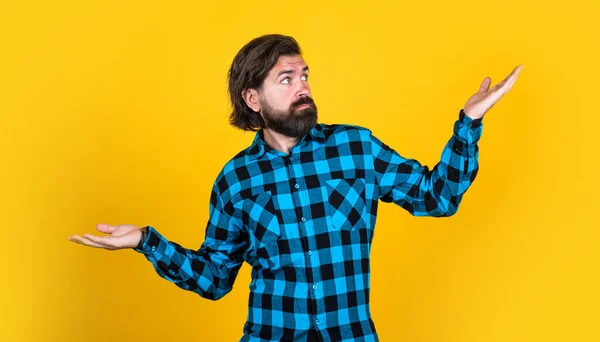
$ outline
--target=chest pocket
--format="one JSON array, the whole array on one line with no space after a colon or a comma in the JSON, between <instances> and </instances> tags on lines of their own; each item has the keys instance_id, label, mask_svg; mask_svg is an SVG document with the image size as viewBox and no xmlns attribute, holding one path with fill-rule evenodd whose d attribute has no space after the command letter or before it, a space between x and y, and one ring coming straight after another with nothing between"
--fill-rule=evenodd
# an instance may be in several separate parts
<instances>
[{"instance_id":1,"label":"chest pocket","mask_svg":"<svg viewBox=\"0 0 600 342\"><path fill-rule=\"evenodd\" d=\"M365 183L364 179L358 178L350 179L331 179L326 181L328 201L326 205L327 214L331 221L333 227L338 229L349 230L364 228L368 228L368 224L365 220L367 212Z\"/></svg>"},{"instance_id":2,"label":"chest pocket","mask_svg":"<svg viewBox=\"0 0 600 342\"><path fill-rule=\"evenodd\" d=\"M248 228L249 238L255 243L257 247L264 247L276 243L281 234L280 227L272 197L270 192L263 192L245 199L238 203L238 208L241 209L243 223Z\"/></svg>"}]
</instances>

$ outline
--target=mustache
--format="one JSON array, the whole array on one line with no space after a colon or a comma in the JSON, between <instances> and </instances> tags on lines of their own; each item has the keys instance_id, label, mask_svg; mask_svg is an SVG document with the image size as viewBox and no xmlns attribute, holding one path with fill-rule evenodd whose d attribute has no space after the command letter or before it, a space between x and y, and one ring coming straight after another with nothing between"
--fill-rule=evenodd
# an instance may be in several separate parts
<instances>
[{"instance_id":1,"label":"mustache","mask_svg":"<svg viewBox=\"0 0 600 342\"><path fill-rule=\"evenodd\" d=\"M307 96L301 98L290 106L290 110L294 111L293 110L302 105L307 104L311 105L314 109L315 105L313 99Z\"/></svg>"}]
</instances>

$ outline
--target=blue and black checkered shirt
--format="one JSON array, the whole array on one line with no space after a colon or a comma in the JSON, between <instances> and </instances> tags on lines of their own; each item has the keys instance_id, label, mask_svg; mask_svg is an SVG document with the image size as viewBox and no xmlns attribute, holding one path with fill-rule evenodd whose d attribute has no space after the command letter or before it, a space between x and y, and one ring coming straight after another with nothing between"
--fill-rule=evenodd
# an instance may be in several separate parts
<instances>
[{"instance_id":1,"label":"blue and black checkered shirt","mask_svg":"<svg viewBox=\"0 0 600 342\"><path fill-rule=\"evenodd\" d=\"M248 313L241 341L379 341L370 313L369 300L370 278L370 252L379 200L394 203L416 216L450 216L456 212L464 194L474 180L478 170L478 141L481 137L482 119L472 120L461 109L452 135L442 152L440 161L430 170L416 160L404 158L373 135L370 130L359 126L318 124L291 149L289 155L269 147L265 142L261 131L257 132L253 144L228 161L217 177L210 196L210 214L205 233L205 240L198 250L188 249L166 239L153 226L148 226L148 234L141 247L134 249L145 255L160 276L182 288L196 293L205 298L217 300L231 291L241 265L246 262L252 267Z\"/></svg>"}]
</instances>

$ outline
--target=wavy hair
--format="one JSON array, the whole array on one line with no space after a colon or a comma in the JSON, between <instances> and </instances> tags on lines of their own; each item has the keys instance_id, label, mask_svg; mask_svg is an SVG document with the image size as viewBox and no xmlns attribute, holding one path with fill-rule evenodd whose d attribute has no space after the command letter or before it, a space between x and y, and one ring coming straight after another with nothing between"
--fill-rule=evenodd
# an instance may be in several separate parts
<instances>
[{"instance_id":1,"label":"wavy hair","mask_svg":"<svg viewBox=\"0 0 600 342\"><path fill-rule=\"evenodd\" d=\"M230 96L231 106L231 112L229 120L231 125L245 131L257 131L265 127L264 121L258 112L254 111L248 107L242 95L242 92L252 88L260 91L264 80L281 56L301 55L302 52L297 42L293 37L277 34L269 34L255 38L242 47L233 60L228 73L228 91Z\"/></svg>"}]
</instances>

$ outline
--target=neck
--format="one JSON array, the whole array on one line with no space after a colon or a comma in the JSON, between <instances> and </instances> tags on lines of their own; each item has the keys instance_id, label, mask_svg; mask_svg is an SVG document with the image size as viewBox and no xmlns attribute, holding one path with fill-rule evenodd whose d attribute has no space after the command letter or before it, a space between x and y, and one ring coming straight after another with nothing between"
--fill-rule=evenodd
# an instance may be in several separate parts
<instances>
[{"instance_id":1,"label":"neck","mask_svg":"<svg viewBox=\"0 0 600 342\"><path fill-rule=\"evenodd\" d=\"M270 129L263 129L264 137L265 142L272 148L276 150L281 151L287 154L289 154L292 147L296 145L301 138L296 138L283 135L274 131Z\"/></svg>"}]
</instances>

